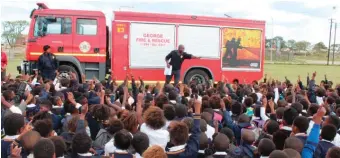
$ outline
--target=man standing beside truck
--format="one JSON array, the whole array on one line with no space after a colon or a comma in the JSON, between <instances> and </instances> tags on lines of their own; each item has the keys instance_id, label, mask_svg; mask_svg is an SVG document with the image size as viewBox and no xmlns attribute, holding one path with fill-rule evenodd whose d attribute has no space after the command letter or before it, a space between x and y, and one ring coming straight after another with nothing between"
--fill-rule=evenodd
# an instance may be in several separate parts
<instances>
[{"instance_id":1,"label":"man standing beside truck","mask_svg":"<svg viewBox=\"0 0 340 158\"><path fill-rule=\"evenodd\" d=\"M172 70L171 75L166 75L166 84L169 84L173 76L174 76L175 82L175 87L179 82L180 78L181 66L184 60L187 59L200 59L200 57L197 57L192 55L185 52L184 53L185 48L184 45L179 45L178 48L178 50L174 50L169 53L165 58L166 63L168 68L170 68L172 65Z\"/></svg>"},{"instance_id":2,"label":"man standing beside truck","mask_svg":"<svg viewBox=\"0 0 340 158\"><path fill-rule=\"evenodd\" d=\"M44 53L43 54L39 56L38 63L38 69L40 73L44 80L46 79L53 80L55 79L56 75L57 65L57 61L55 55L51 53L49 45L45 45L43 48Z\"/></svg>"}]
</instances>

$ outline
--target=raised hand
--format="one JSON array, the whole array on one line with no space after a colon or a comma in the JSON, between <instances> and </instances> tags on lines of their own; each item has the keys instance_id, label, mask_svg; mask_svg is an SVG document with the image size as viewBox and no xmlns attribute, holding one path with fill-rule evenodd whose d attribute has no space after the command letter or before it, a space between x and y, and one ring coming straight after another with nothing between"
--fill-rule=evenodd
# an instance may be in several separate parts
<instances>
[{"instance_id":1,"label":"raised hand","mask_svg":"<svg viewBox=\"0 0 340 158\"><path fill-rule=\"evenodd\" d=\"M195 100L194 106L195 108L195 114L200 114L201 112L201 102L196 99Z\"/></svg>"},{"instance_id":2,"label":"raised hand","mask_svg":"<svg viewBox=\"0 0 340 158\"><path fill-rule=\"evenodd\" d=\"M11 156L9 157L14 158L20 158L21 156L22 147L18 147L16 144L15 146L12 142L11 147Z\"/></svg>"},{"instance_id":3,"label":"raised hand","mask_svg":"<svg viewBox=\"0 0 340 158\"><path fill-rule=\"evenodd\" d=\"M139 93L137 97L137 102L142 103L144 99L144 94L143 93Z\"/></svg>"}]
</instances>

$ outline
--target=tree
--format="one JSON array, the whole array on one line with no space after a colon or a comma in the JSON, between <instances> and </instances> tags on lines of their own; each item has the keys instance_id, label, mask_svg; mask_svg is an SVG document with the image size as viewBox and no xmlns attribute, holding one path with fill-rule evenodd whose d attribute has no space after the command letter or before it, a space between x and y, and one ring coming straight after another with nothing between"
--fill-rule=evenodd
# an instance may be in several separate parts
<instances>
[{"instance_id":1,"label":"tree","mask_svg":"<svg viewBox=\"0 0 340 158\"><path fill-rule=\"evenodd\" d=\"M324 49L328 49L327 48L323 42L318 42L320 43L315 44L313 50L318 51L320 51Z\"/></svg>"},{"instance_id":2,"label":"tree","mask_svg":"<svg viewBox=\"0 0 340 158\"><path fill-rule=\"evenodd\" d=\"M296 48L299 52L302 51L306 51L307 49L311 44L310 42L306 41L300 41L296 42L295 46L296 44Z\"/></svg>"},{"instance_id":3,"label":"tree","mask_svg":"<svg viewBox=\"0 0 340 158\"><path fill-rule=\"evenodd\" d=\"M17 21L4 21L2 24L3 28L3 32L1 36L5 41L6 43L10 45L11 48L15 47L15 43L18 38L22 35L22 33L24 30L29 24L29 22L24 20L19 20Z\"/></svg>"},{"instance_id":4,"label":"tree","mask_svg":"<svg viewBox=\"0 0 340 158\"><path fill-rule=\"evenodd\" d=\"M287 41L287 47L291 49L295 49L296 47L296 41L292 39L291 39Z\"/></svg>"},{"instance_id":5,"label":"tree","mask_svg":"<svg viewBox=\"0 0 340 158\"><path fill-rule=\"evenodd\" d=\"M267 39L267 37L265 41L266 45L265 43L267 49L268 48L272 48L272 42L271 44L272 40L273 39Z\"/></svg>"},{"instance_id":6,"label":"tree","mask_svg":"<svg viewBox=\"0 0 340 158\"><path fill-rule=\"evenodd\" d=\"M274 42L277 42L277 40L280 44L280 49L284 48L288 48L287 47L286 41L284 41L283 37L279 36L277 36L273 38Z\"/></svg>"}]
</instances>

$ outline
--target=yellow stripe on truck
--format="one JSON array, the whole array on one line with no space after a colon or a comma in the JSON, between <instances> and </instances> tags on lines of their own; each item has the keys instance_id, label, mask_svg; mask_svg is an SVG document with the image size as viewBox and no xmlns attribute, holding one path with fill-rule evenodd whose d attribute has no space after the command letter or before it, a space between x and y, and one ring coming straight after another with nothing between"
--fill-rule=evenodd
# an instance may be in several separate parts
<instances>
[{"instance_id":1,"label":"yellow stripe on truck","mask_svg":"<svg viewBox=\"0 0 340 158\"><path fill-rule=\"evenodd\" d=\"M75 56L90 57L104 57L107 55L105 54L95 54L79 53L53 53L54 55L65 56ZM42 54L42 52L30 52L30 55L34 55L37 56Z\"/></svg>"}]
</instances>

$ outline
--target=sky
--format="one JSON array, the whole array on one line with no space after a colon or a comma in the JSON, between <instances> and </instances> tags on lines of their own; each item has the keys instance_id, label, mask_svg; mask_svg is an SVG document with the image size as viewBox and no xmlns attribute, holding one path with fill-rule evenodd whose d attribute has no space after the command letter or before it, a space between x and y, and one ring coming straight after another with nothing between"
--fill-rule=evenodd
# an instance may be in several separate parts
<instances>
[{"instance_id":1,"label":"sky","mask_svg":"<svg viewBox=\"0 0 340 158\"><path fill-rule=\"evenodd\" d=\"M266 37L271 38L277 36L281 36L286 40L293 39L297 41L306 40L313 44L321 41L328 45L329 37L330 18L334 18L338 23L338 28L340 28L340 0L94 0L90 1L82 0L47 0L43 1L25 0L1 0L0 5L1 15L1 21L22 20L30 20L29 17L31 10L36 7L36 2L44 2L49 8L62 9L93 10L102 11L106 16L108 25L113 17L113 11L124 10L143 12L174 13L179 14L215 16L223 17L225 13L231 17L258 20L266 20ZM337 43L340 43L340 29L338 29L337 39ZM27 28L24 33L28 32Z\"/></svg>"}]
</instances>

